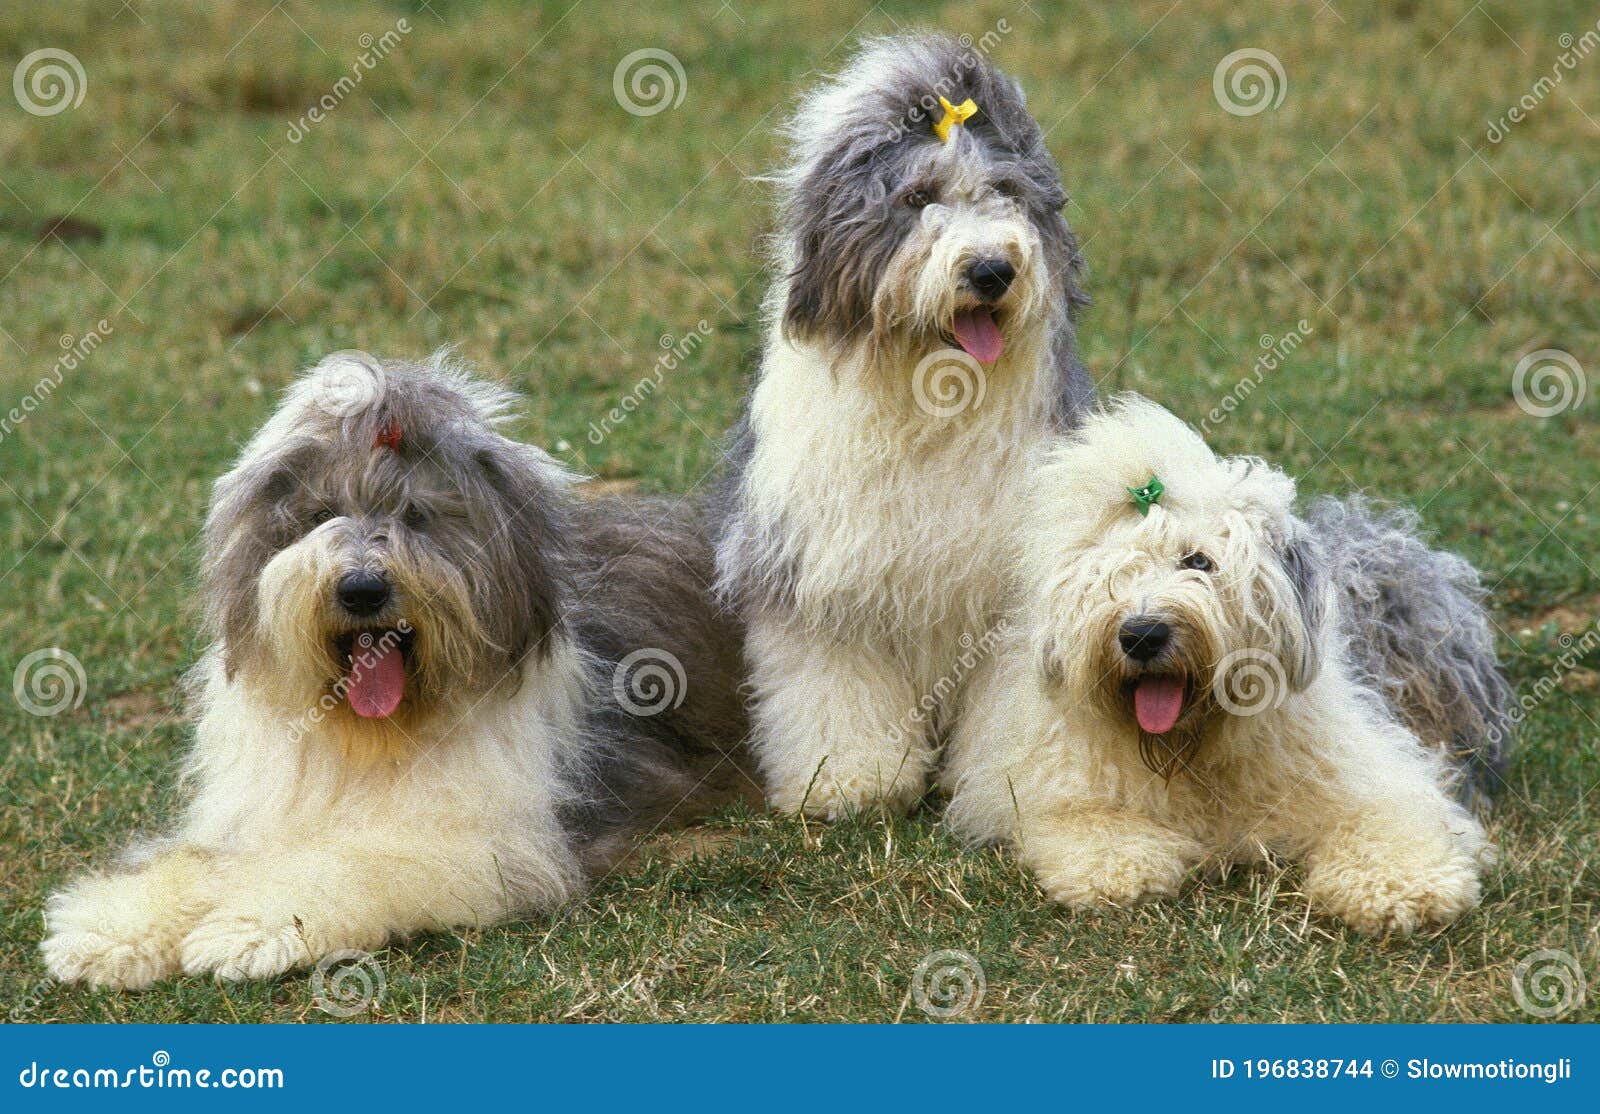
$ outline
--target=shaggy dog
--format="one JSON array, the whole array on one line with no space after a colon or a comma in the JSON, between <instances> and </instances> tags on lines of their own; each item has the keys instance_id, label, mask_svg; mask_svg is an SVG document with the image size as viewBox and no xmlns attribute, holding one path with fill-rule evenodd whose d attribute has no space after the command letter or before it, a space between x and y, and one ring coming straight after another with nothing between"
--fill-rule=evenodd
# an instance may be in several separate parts
<instances>
[{"instance_id":1,"label":"shaggy dog","mask_svg":"<svg viewBox=\"0 0 1600 1114\"><path fill-rule=\"evenodd\" d=\"M1081 303L1079 250L1061 212L1066 193L1017 84L955 39L918 36L870 41L839 76L803 98L788 128L793 160L777 177L782 198L760 373L733 439L730 474L719 498L718 589L747 624L756 752L772 805L832 818L873 803L903 808L924 792L966 649L993 624L1007 564L1012 493L1050 431L1066 427L1093 391L1078 361L1069 310Z\"/></svg>"},{"instance_id":2,"label":"shaggy dog","mask_svg":"<svg viewBox=\"0 0 1600 1114\"><path fill-rule=\"evenodd\" d=\"M177 972L263 979L346 949L369 950L410 932L483 924L563 903L648 829L711 807L747 783L736 748L745 731L738 672L738 635L710 603L711 553L695 527L656 503L575 504L568 475L548 455L497 433L513 398L437 359L426 365L381 363L356 352L330 357L298 382L231 471L218 480L205 531L204 600L211 645L193 675L199 726L185 772L189 800L174 834L135 845L115 869L82 877L48 901L44 959L56 978L132 989Z\"/></svg>"},{"instance_id":3,"label":"shaggy dog","mask_svg":"<svg viewBox=\"0 0 1600 1114\"><path fill-rule=\"evenodd\" d=\"M1156 405L1129 395L1085 421L1078 435L1054 450L1033 480L1013 631L977 673L949 755L950 823L970 838L1009 843L1053 899L1077 906L1173 894L1190 867L1281 854L1304 861L1309 901L1364 932L1405 931L1449 922L1477 904L1480 871L1493 854L1481 826L1457 797L1498 765L1508 705L1475 575L1464 561L1423 547L1407 515L1378 516L1361 504L1318 503L1305 521L1295 515L1293 480L1255 458L1216 458L1193 430Z\"/></svg>"}]
</instances>

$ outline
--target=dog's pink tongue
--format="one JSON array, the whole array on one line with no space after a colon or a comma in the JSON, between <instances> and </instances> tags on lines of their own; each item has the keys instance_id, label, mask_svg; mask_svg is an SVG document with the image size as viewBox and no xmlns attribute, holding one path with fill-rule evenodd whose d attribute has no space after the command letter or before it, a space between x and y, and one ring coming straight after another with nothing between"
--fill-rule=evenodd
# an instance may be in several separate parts
<instances>
[{"instance_id":1,"label":"dog's pink tongue","mask_svg":"<svg viewBox=\"0 0 1600 1114\"><path fill-rule=\"evenodd\" d=\"M1141 728L1148 733L1159 735L1170 731L1181 715L1184 696L1184 682L1179 678L1153 677L1140 680L1134 692L1135 715Z\"/></svg>"},{"instance_id":2,"label":"dog's pink tongue","mask_svg":"<svg viewBox=\"0 0 1600 1114\"><path fill-rule=\"evenodd\" d=\"M352 666L347 681L347 699L355 713L365 718L382 718L391 714L402 700L404 685L404 669L403 656L397 645L392 645L386 640L380 640L369 646L356 645L352 653Z\"/></svg>"},{"instance_id":3,"label":"dog's pink tongue","mask_svg":"<svg viewBox=\"0 0 1600 1114\"><path fill-rule=\"evenodd\" d=\"M980 306L957 314L954 321L955 336L964 351L982 363L992 363L1000 357L1004 344L1003 338L991 312L988 308Z\"/></svg>"}]
</instances>

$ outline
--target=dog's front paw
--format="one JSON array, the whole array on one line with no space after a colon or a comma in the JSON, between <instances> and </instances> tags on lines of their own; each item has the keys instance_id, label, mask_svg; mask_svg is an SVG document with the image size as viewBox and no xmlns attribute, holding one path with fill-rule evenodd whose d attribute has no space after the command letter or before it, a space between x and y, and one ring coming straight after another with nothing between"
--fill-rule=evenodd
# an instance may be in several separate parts
<instances>
[{"instance_id":1,"label":"dog's front paw","mask_svg":"<svg viewBox=\"0 0 1600 1114\"><path fill-rule=\"evenodd\" d=\"M834 821L875 809L900 814L907 812L926 791L928 762L919 755L886 762L877 755L842 755L831 755L814 777L806 781L795 780L787 784L773 783L769 788L769 803L778 811Z\"/></svg>"},{"instance_id":2,"label":"dog's front paw","mask_svg":"<svg viewBox=\"0 0 1600 1114\"><path fill-rule=\"evenodd\" d=\"M92 986L126 990L140 990L177 971L176 957L170 943L156 937L135 935L121 936L89 930L53 931L40 946L44 962L52 977L64 983L82 982Z\"/></svg>"},{"instance_id":3,"label":"dog's front paw","mask_svg":"<svg viewBox=\"0 0 1600 1114\"><path fill-rule=\"evenodd\" d=\"M1052 900L1078 909L1110 905L1122 907L1178 893L1191 858L1184 843L1166 835L1125 832L1104 840L1085 838L1076 834L1034 834L1023 846L1023 858L1034 871L1040 886Z\"/></svg>"},{"instance_id":4,"label":"dog's front paw","mask_svg":"<svg viewBox=\"0 0 1600 1114\"><path fill-rule=\"evenodd\" d=\"M313 956L300 925L293 916L259 915L221 909L203 919L182 941L179 949L183 971L190 974L208 974L225 981L270 979L311 962Z\"/></svg>"},{"instance_id":5,"label":"dog's front paw","mask_svg":"<svg viewBox=\"0 0 1600 1114\"><path fill-rule=\"evenodd\" d=\"M1478 857L1467 853L1452 853L1427 860L1402 848L1380 858L1370 854L1354 857L1328 856L1312 862L1307 877L1307 895L1313 907L1325 910L1363 934L1377 935L1393 932L1404 934L1449 924L1479 904L1481 893Z\"/></svg>"},{"instance_id":6,"label":"dog's front paw","mask_svg":"<svg viewBox=\"0 0 1600 1114\"><path fill-rule=\"evenodd\" d=\"M127 990L143 989L178 970L176 944L181 928L181 911L163 906L145 874L91 876L52 896L46 906L46 935L40 950L47 969L58 981Z\"/></svg>"}]
</instances>

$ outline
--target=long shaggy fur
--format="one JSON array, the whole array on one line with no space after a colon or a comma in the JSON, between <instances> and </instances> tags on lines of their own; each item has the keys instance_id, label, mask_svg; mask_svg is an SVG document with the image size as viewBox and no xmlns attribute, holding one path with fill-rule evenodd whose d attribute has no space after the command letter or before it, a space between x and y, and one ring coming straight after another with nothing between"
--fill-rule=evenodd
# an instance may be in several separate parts
<instances>
[{"instance_id":1,"label":"long shaggy fur","mask_svg":"<svg viewBox=\"0 0 1600 1114\"><path fill-rule=\"evenodd\" d=\"M1477 572L1462 557L1430 548L1421 536L1416 513L1407 508L1382 507L1359 495L1339 499L1324 496L1309 503L1305 518L1322 545L1330 580L1341 590L1351 666L1363 684L1383 694L1391 708L1419 737L1445 750L1471 774L1473 794L1483 802L1501 779L1510 738L1513 694L1499 662Z\"/></svg>"},{"instance_id":2,"label":"long shaggy fur","mask_svg":"<svg viewBox=\"0 0 1600 1114\"><path fill-rule=\"evenodd\" d=\"M778 174L780 208L760 373L732 442L730 475L718 495L718 583L721 596L747 622L756 751L774 805L831 817L875 802L901 808L922 794L948 716L945 700L924 711L925 696L945 691L962 649L994 624L1010 541L1011 496L1050 430L1068 427L1093 392L1075 353L1071 312L1082 300L1078 247L1060 212L1066 193L1017 83L952 38L909 36L868 42L842 73L803 98L787 130L793 158ZM1005 261L1016 273L1003 295L984 303L1004 337L1004 350L986 366L956 350L957 317L983 302L969 277L980 260ZM941 143L933 132L940 97L975 100L980 112Z\"/></svg>"},{"instance_id":3,"label":"long shaggy fur","mask_svg":"<svg viewBox=\"0 0 1600 1114\"><path fill-rule=\"evenodd\" d=\"M1489 754L1486 732L1457 708L1471 680L1497 669L1472 638L1486 620L1467 606L1468 581L1448 559L1419 548L1409 519L1372 518L1363 505L1319 506L1310 524L1295 513L1293 481L1256 458L1216 458L1191 428L1148 401L1126 395L1086 421L1079 434L1055 448L1033 478L1011 634L977 674L953 734L946 777L953 794L949 822L970 838L1009 844L1056 900L1085 907L1175 893L1190 868L1280 854L1305 861L1309 900L1365 932L1411 929L1451 921L1479 900L1479 873L1493 852L1478 821L1457 798L1464 753ZM1434 651L1469 650L1469 661L1419 667L1418 637L1428 621L1372 596L1445 566L1461 594L1431 606L1456 607L1463 634ZM1165 482L1165 495L1142 517L1129 493L1155 476ZM1352 540L1360 529L1389 534L1395 550L1381 559ZM1374 631L1403 634L1375 651Z\"/></svg>"},{"instance_id":4,"label":"long shaggy fur","mask_svg":"<svg viewBox=\"0 0 1600 1114\"><path fill-rule=\"evenodd\" d=\"M298 381L231 471L218 481L207 523L202 595L211 645L191 678L198 724L185 772L187 803L173 833L135 845L115 868L81 877L49 900L43 953L58 979L136 989L175 972L262 979L344 949L371 950L410 932L484 923L557 906L655 825L692 816L750 786L738 747L746 731L738 669L738 632L710 602L711 554L696 523L656 501L575 504L571 478L547 455L498 432L514 399L441 359L415 366L348 353L331 357ZM354 697L363 636L403 655L403 697L386 716L358 715ZM379 612L355 613L340 594L351 573L381 576L393 590Z\"/></svg>"}]
</instances>

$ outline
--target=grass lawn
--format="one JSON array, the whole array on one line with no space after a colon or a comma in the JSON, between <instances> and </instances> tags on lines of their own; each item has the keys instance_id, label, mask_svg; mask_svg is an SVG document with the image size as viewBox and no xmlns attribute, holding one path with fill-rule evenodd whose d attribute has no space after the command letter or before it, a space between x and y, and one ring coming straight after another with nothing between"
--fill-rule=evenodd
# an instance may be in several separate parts
<instances>
[{"instance_id":1,"label":"grass lawn","mask_svg":"<svg viewBox=\"0 0 1600 1114\"><path fill-rule=\"evenodd\" d=\"M1600 51L1562 69L1562 37L1596 26L1592 5L887 2L869 7L710 1L10 4L0 14L3 77L32 51L68 50L82 64L81 104L34 116L0 87L0 415L33 399L20 421L0 425L0 682L36 650L59 648L82 664L82 705L51 716L32 715L0 688L0 1001L15 1021L328 1020L305 978L224 987L182 979L140 995L65 989L46 982L37 955L43 895L131 832L160 826L187 731L175 684L197 653L193 605L198 530L209 485L298 370L341 347L413 356L450 342L489 374L515 384L530 407L520 432L608 484L687 494L703 485L738 406L757 339L766 189L749 179L775 160L774 125L858 35L922 23L974 35L996 32L995 58L1022 80L1065 173L1097 303L1084 315L1081 340L1102 389L1140 389L1199 423L1218 447L1282 461L1310 493L1356 488L1423 506L1440 543L1470 556L1491 584L1502 654L1530 707L1493 829L1504 849L1482 907L1448 932L1371 942L1308 914L1295 869L1240 871L1178 900L1097 916L1048 906L1025 873L995 852L965 853L940 825L937 801L911 817L830 826L728 814L713 822L713 853L653 854L548 921L423 938L381 952L382 1000L353 1020L925 1020L910 988L920 961L946 949L970 952L983 969L985 992L963 1021L1526 1020L1513 980L1516 965L1540 949L1561 950L1600 984ZM619 106L612 76L626 54L667 50L682 67L681 101L649 116ZM1261 112L1224 111L1212 86L1218 64L1245 48L1269 51L1281 67ZM1525 355L1557 348L1579 369L1542 359L1586 394L1519 405L1513 379ZM639 410L600 425L660 356L704 323L707 337ZM1275 371L1257 374L1257 358L1292 332L1302 338ZM38 391L67 351L98 338L52 390ZM1600 985L1563 1020L1600 1020ZM335 98L322 121L300 122L320 97ZM1525 120L1490 129L1527 95Z\"/></svg>"}]
</instances>

